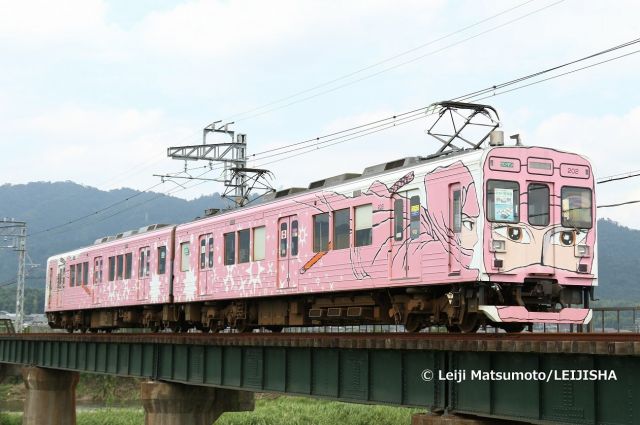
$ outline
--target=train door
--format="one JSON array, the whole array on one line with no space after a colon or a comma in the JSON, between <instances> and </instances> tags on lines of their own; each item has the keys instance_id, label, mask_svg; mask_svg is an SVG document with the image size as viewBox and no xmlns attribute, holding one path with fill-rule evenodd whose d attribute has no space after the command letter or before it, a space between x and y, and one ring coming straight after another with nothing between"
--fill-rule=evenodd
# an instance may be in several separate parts
<instances>
[{"instance_id":1,"label":"train door","mask_svg":"<svg viewBox=\"0 0 640 425\"><path fill-rule=\"evenodd\" d=\"M555 208L550 208L552 197L554 190L553 184L549 183L527 182L527 216L526 220L531 226L531 231L536 233L540 229L546 230L543 237L538 237L539 240L529 240L530 247L537 247L541 255L542 266L555 267L556 249L563 249L563 247L552 242L555 236L553 232L548 230L549 223L556 223L557 217L554 217ZM519 221L526 222L523 216ZM560 244L563 241L559 240Z\"/></svg>"},{"instance_id":2,"label":"train door","mask_svg":"<svg viewBox=\"0 0 640 425\"><path fill-rule=\"evenodd\" d=\"M93 274L92 301L93 304L96 305L100 304L100 297L102 288L103 266L103 261L102 257L94 257Z\"/></svg>"},{"instance_id":3,"label":"train door","mask_svg":"<svg viewBox=\"0 0 640 425\"><path fill-rule=\"evenodd\" d=\"M459 240L461 232L462 218L461 187L456 183L449 186L449 228L447 232L449 259L448 258L449 274L460 274L461 254L459 247Z\"/></svg>"},{"instance_id":4,"label":"train door","mask_svg":"<svg viewBox=\"0 0 640 425\"><path fill-rule=\"evenodd\" d=\"M66 274L66 269L65 265L64 260L59 260L61 261L58 266L57 285L55 300L56 307L60 308L63 307L63 302L62 295L64 290Z\"/></svg>"},{"instance_id":5,"label":"train door","mask_svg":"<svg viewBox=\"0 0 640 425\"><path fill-rule=\"evenodd\" d=\"M213 292L213 269L214 261L213 234L207 234L205 235L201 235L199 241L199 264L198 287L198 295L203 296Z\"/></svg>"},{"instance_id":6,"label":"train door","mask_svg":"<svg viewBox=\"0 0 640 425\"><path fill-rule=\"evenodd\" d=\"M278 264L278 288L283 289L297 287L297 283L298 275L297 270L299 269L298 260L298 256L299 224L297 215L280 218L278 222L279 235Z\"/></svg>"},{"instance_id":7,"label":"train door","mask_svg":"<svg viewBox=\"0 0 640 425\"><path fill-rule=\"evenodd\" d=\"M420 219L421 211L419 190L402 191L394 195L392 199L393 203L392 207L392 243L391 258L390 262L392 279L408 279L420 277L421 255L419 249L419 242L421 231Z\"/></svg>"},{"instance_id":8,"label":"train door","mask_svg":"<svg viewBox=\"0 0 640 425\"><path fill-rule=\"evenodd\" d=\"M150 281L150 266L151 262L150 253L150 247L143 247L139 249L138 263L137 296L139 301L146 300L148 297Z\"/></svg>"}]
</instances>

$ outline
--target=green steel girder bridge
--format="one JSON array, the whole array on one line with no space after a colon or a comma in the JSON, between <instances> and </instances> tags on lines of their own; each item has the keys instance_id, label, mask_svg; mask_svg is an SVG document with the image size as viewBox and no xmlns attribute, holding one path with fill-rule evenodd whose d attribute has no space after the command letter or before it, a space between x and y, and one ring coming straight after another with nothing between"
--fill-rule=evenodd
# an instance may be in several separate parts
<instances>
[{"instance_id":1,"label":"green steel girder bridge","mask_svg":"<svg viewBox=\"0 0 640 425\"><path fill-rule=\"evenodd\" d=\"M154 381L250 392L269 392L331 399L349 402L423 407L433 413L473 415L480 418L501 419L519 423L560 424L640 424L640 334L434 334L376 333L337 334L255 333L250 334L30 334L0 336L0 362L41 368L144 378ZM504 380L509 372L542 373L552 378L539 380L512 377ZM485 380L479 377L492 372L503 372L502 379ZM427 423L436 423L433 416Z\"/></svg>"}]
</instances>

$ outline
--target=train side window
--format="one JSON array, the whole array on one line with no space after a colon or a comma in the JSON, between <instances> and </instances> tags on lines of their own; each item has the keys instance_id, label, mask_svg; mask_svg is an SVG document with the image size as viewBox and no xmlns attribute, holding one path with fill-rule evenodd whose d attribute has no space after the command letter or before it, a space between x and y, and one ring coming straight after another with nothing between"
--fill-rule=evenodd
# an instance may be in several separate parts
<instances>
[{"instance_id":1,"label":"train side window","mask_svg":"<svg viewBox=\"0 0 640 425\"><path fill-rule=\"evenodd\" d=\"M410 196L410 238L415 239L419 238L420 234L420 198L418 195Z\"/></svg>"},{"instance_id":2,"label":"train side window","mask_svg":"<svg viewBox=\"0 0 640 425\"><path fill-rule=\"evenodd\" d=\"M298 254L298 222L299 221L295 220L291 222L291 255L293 256L297 256Z\"/></svg>"},{"instance_id":3,"label":"train side window","mask_svg":"<svg viewBox=\"0 0 640 425\"><path fill-rule=\"evenodd\" d=\"M287 257L288 227L287 223L283 222L280 226L280 257Z\"/></svg>"},{"instance_id":4,"label":"train side window","mask_svg":"<svg viewBox=\"0 0 640 425\"><path fill-rule=\"evenodd\" d=\"M124 271L124 256L119 254L116 258L116 279L118 280L122 280Z\"/></svg>"},{"instance_id":5,"label":"train side window","mask_svg":"<svg viewBox=\"0 0 640 425\"><path fill-rule=\"evenodd\" d=\"M102 282L102 257L98 257L94 258L94 266L93 283L94 285L98 284Z\"/></svg>"},{"instance_id":6,"label":"train side window","mask_svg":"<svg viewBox=\"0 0 640 425\"><path fill-rule=\"evenodd\" d=\"M550 219L550 190L548 185L536 183L533 183L528 186L527 192L528 204L528 219L530 224L536 226L545 226L549 225Z\"/></svg>"},{"instance_id":7,"label":"train side window","mask_svg":"<svg viewBox=\"0 0 640 425\"><path fill-rule=\"evenodd\" d=\"M206 244L207 240L205 235L200 236L200 270L205 269L207 264L206 259L206 255L207 253L206 248Z\"/></svg>"},{"instance_id":8,"label":"train side window","mask_svg":"<svg viewBox=\"0 0 640 425\"><path fill-rule=\"evenodd\" d=\"M515 223L519 222L519 183L512 181L490 180L487 183L487 216L489 221L500 222L508 222Z\"/></svg>"},{"instance_id":9,"label":"train side window","mask_svg":"<svg viewBox=\"0 0 640 425\"><path fill-rule=\"evenodd\" d=\"M224 265L231 265L235 264L235 234L236 233L233 232L224 234Z\"/></svg>"},{"instance_id":10,"label":"train side window","mask_svg":"<svg viewBox=\"0 0 640 425\"><path fill-rule=\"evenodd\" d=\"M108 279L110 282L115 280L115 256L114 258L113 256L108 258Z\"/></svg>"},{"instance_id":11,"label":"train side window","mask_svg":"<svg viewBox=\"0 0 640 425\"><path fill-rule=\"evenodd\" d=\"M159 275L164 274L165 274L166 266L166 246L160 246L162 247L158 247L158 263L157 267Z\"/></svg>"},{"instance_id":12,"label":"train side window","mask_svg":"<svg viewBox=\"0 0 640 425\"><path fill-rule=\"evenodd\" d=\"M405 199L396 199L394 202L394 241L402 241L404 238L404 205Z\"/></svg>"},{"instance_id":13,"label":"train side window","mask_svg":"<svg viewBox=\"0 0 640 425\"><path fill-rule=\"evenodd\" d=\"M74 287L75 286L76 278L76 265L71 265L70 268L70 287Z\"/></svg>"},{"instance_id":14,"label":"train side window","mask_svg":"<svg viewBox=\"0 0 640 425\"><path fill-rule=\"evenodd\" d=\"M372 205L368 204L355 207L355 240L354 246L358 247L363 246L367 246L372 244Z\"/></svg>"},{"instance_id":15,"label":"train side window","mask_svg":"<svg viewBox=\"0 0 640 425\"><path fill-rule=\"evenodd\" d=\"M321 252L329 250L329 213L322 213L313 216L313 252Z\"/></svg>"},{"instance_id":16,"label":"train side window","mask_svg":"<svg viewBox=\"0 0 640 425\"><path fill-rule=\"evenodd\" d=\"M181 270L182 272L186 272L190 270L190 263L189 265L190 253L189 242L184 242L180 244L181 254Z\"/></svg>"},{"instance_id":17,"label":"train side window","mask_svg":"<svg viewBox=\"0 0 640 425\"><path fill-rule=\"evenodd\" d=\"M144 276L149 276L150 274L150 248L148 247L146 247L146 255L145 272Z\"/></svg>"},{"instance_id":18,"label":"train side window","mask_svg":"<svg viewBox=\"0 0 640 425\"><path fill-rule=\"evenodd\" d=\"M348 208L335 211L333 218L333 236L334 241L333 248L336 249L340 249L349 248L350 240L350 211Z\"/></svg>"},{"instance_id":19,"label":"train side window","mask_svg":"<svg viewBox=\"0 0 640 425\"><path fill-rule=\"evenodd\" d=\"M78 263L76 266L76 286L82 286L82 263Z\"/></svg>"},{"instance_id":20,"label":"train side window","mask_svg":"<svg viewBox=\"0 0 640 425\"><path fill-rule=\"evenodd\" d=\"M455 233L461 233L461 191L458 189L452 192L452 231Z\"/></svg>"},{"instance_id":21,"label":"train side window","mask_svg":"<svg viewBox=\"0 0 640 425\"><path fill-rule=\"evenodd\" d=\"M209 234L208 245L208 268L212 268L214 264L214 241L213 237Z\"/></svg>"},{"instance_id":22,"label":"train side window","mask_svg":"<svg viewBox=\"0 0 640 425\"><path fill-rule=\"evenodd\" d=\"M88 276L89 269L88 262L84 262L83 265L83 277L82 284L84 285L88 285L89 281Z\"/></svg>"},{"instance_id":23,"label":"train side window","mask_svg":"<svg viewBox=\"0 0 640 425\"><path fill-rule=\"evenodd\" d=\"M142 248L139 250L138 277L141 278L144 276L144 268L146 252L145 248Z\"/></svg>"},{"instance_id":24,"label":"train side window","mask_svg":"<svg viewBox=\"0 0 640 425\"><path fill-rule=\"evenodd\" d=\"M266 235L265 226L253 228L253 261L265 260L266 242Z\"/></svg>"},{"instance_id":25,"label":"train side window","mask_svg":"<svg viewBox=\"0 0 640 425\"><path fill-rule=\"evenodd\" d=\"M238 231L238 263L245 263L250 261L250 229L246 229Z\"/></svg>"},{"instance_id":26,"label":"train side window","mask_svg":"<svg viewBox=\"0 0 640 425\"><path fill-rule=\"evenodd\" d=\"M126 253L125 256L125 273L124 278L126 279L130 279L132 275L132 264L133 254L131 253Z\"/></svg>"}]
</instances>

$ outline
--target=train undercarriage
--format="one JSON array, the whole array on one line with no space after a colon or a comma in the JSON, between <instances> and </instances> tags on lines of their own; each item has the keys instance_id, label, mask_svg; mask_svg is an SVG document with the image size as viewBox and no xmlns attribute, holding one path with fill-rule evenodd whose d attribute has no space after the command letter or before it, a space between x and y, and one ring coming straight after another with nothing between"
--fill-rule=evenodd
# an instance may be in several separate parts
<instances>
[{"instance_id":1,"label":"train undercarriage","mask_svg":"<svg viewBox=\"0 0 640 425\"><path fill-rule=\"evenodd\" d=\"M163 304L128 307L94 309L47 313L50 327L69 331L96 332L127 328L146 328L154 332L169 329L175 332L185 332L194 329L204 332L216 332L231 328L241 332L249 332L258 328L279 332L285 327L341 326L356 325L403 325L408 332L417 332L429 326L445 326L449 332L471 333L486 325L499 327L509 332L521 332L529 323L523 322L495 323L480 310L482 305L507 306L524 306L528 311L553 312L571 305L587 308L592 294L591 288L563 286L552 280L531 280L518 285L486 282L472 282L463 284L381 289L348 293L311 294L284 297L257 298L238 301L221 301Z\"/></svg>"}]
</instances>

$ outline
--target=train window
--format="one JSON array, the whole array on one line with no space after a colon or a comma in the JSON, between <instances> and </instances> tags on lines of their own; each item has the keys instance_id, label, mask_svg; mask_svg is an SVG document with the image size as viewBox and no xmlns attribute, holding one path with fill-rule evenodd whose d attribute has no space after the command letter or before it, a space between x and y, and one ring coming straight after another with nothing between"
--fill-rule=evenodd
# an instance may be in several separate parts
<instances>
[{"instance_id":1,"label":"train window","mask_svg":"<svg viewBox=\"0 0 640 425\"><path fill-rule=\"evenodd\" d=\"M459 189L452 192L452 231L455 233L461 233L461 192Z\"/></svg>"},{"instance_id":2,"label":"train window","mask_svg":"<svg viewBox=\"0 0 640 425\"><path fill-rule=\"evenodd\" d=\"M562 226L566 227L587 229L592 227L592 194L591 190L587 188L571 187L562 187L561 193L562 219Z\"/></svg>"},{"instance_id":3,"label":"train window","mask_svg":"<svg viewBox=\"0 0 640 425\"><path fill-rule=\"evenodd\" d=\"M528 219L530 224L536 226L547 226L550 221L550 190L548 185L544 184L533 183L529 185L527 190L528 198Z\"/></svg>"},{"instance_id":4,"label":"train window","mask_svg":"<svg viewBox=\"0 0 640 425\"><path fill-rule=\"evenodd\" d=\"M487 183L487 216L489 221L502 222L519 222L519 185L517 182L509 181L489 180Z\"/></svg>"},{"instance_id":5,"label":"train window","mask_svg":"<svg viewBox=\"0 0 640 425\"><path fill-rule=\"evenodd\" d=\"M184 242L180 244L181 252L181 270L182 272L186 272L190 270L190 263L189 265L190 253L189 242Z\"/></svg>"},{"instance_id":6,"label":"train window","mask_svg":"<svg viewBox=\"0 0 640 425\"><path fill-rule=\"evenodd\" d=\"M145 271L145 275L147 278L150 274L150 248L148 247L146 247L146 256Z\"/></svg>"},{"instance_id":7,"label":"train window","mask_svg":"<svg viewBox=\"0 0 640 425\"><path fill-rule=\"evenodd\" d=\"M260 226L262 227L257 227L253 229L253 260L255 261L264 260L265 258L266 242L265 244L266 237L265 226Z\"/></svg>"},{"instance_id":8,"label":"train window","mask_svg":"<svg viewBox=\"0 0 640 425\"><path fill-rule=\"evenodd\" d=\"M420 235L420 197L417 195L415 195L410 197L410 239L417 239Z\"/></svg>"},{"instance_id":9,"label":"train window","mask_svg":"<svg viewBox=\"0 0 640 425\"><path fill-rule=\"evenodd\" d=\"M157 267L158 269L158 274L165 274L166 266L166 246L162 246L158 248L158 263Z\"/></svg>"},{"instance_id":10,"label":"train window","mask_svg":"<svg viewBox=\"0 0 640 425\"><path fill-rule=\"evenodd\" d=\"M333 248L338 249L349 248L350 242L350 212L348 208L335 211L333 218L333 237L334 243Z\"/></svg>"},{"instance_id":11,"label":"train window","mask_svg":"<svg viewBox=\"0 0 640 425\"><path fill-rule=\"evenodd\" d=\"M126 279L130 279L132 275L132 263L133 255L132 253L129 253L125 254L125 273L124 278Z\"/></svg>"},{"instance_id":12,"label":"train window","mask_svg":"<svg viewBox=\"0 0 640 425\"><path fill-rule=\"evenodd\" d=\"M208 241L208 264L209 268L212 268L214 264L214 240L212 236L210 234Z\"/></svg>"},{"instance_id":13,"label":"train window","mask_svg":"<svg viewBox=\"0 0 640 425\"><path fill-rule=\"evenodd\" d=\"M238 263L245 263L250 261L250 229L246 229L238 231Z\"/></svg>"},{"instance_id":14,"label":"train window","mask_svg":"<svg viewBox=\"0 0 640 425\"><path fill-rule=\"evenodd\" d=\"M202 235L200 241L200 269L205 269L207 264L206 259L206 253L207 255L206 247L206 243L207 241L206 236Z\"/></svg>"},{"instance_id":15,"label":"train window","mask_svg":"<svg viewBox=\"0 0 640 425\"><path fill-rule=\"evenodd\" d=\"M394 202L394 240L399 241L403 240L404 226L404 199L396 199Z\"/></svg>"},{"instance_id":16,"label":"train window","mask_svg":"<svg viewBox=\"0 0 640 425\"><path fill-rule=\"evenodd\" d=\"M116 258L116 276L117 280L121 280L123 278L124 266L124 256L119 254Z\"/></svg>"},{"instance_id":17,"label":"train window","mask_svg":"<svg viewBox=\"0 0 640 425\"><path fill-rule=\"evenodd\" d=\"M102 257L96 257L94 260L94 266L93 285L98 284L102 282Z\"/></svg>"},{"instance_id":18,"label":"train window","mask_svg":"<svg viewBox=\"0 0 640 425\"><path fill-rule=\"evenodd\" d=\"M114 281L115 279L115 257L109 257L108 260L108 269L109 267L108 274L108 280L110 281Z\"/></svg>"},{"instance_id":19,"label":"train window","mask_svg":"<svg viewBox=\"0 0 640 425\"><path fill-rule=\"evenodd\" d=\"M76 286L82 286L82 263L80 263L76 265Z\"/></svg>"},{"instance_id":20,"label":"train window","mask_svg":"<svg viewBox=\"0 0 640 425\"><path fill-rule=\"evenodd\" d=\"M231 265L235 264L235 234L236 233L233 232L224 234L224 265Z\"/></svg>"},{"instance_id":21,"label":"train window","mask_svg":"<svg viewBox=\"0 0 640 425\"><path fill-rule=\"evenodd\" d=\"M74 287L75 286L76 276L75 271L76 267L75 265L71 265L70 268L70 287Z\"/></svg>"},{"instance_id":22,"label":"train window","mask_svg":"<svg viewBox=\"0 0 640 425\"><path fill-rule=\"evenodd\" d=\"M329 213L322 213L317 215L313 216L313 252L320 252L325 251L329 249Z\"/></svg>"},{"instance_id":23,"label":"train window","mask_svg":"<svg viewBox=\"0 0 640 425\"><path fill-rule=\"evenodd\" d=\"M291 222L291 255L293 256L297 256L298 254L298 222L299 221L295 220Z\"/></svg>"},{"instance_id":24,"label":"train window","mask_svg":"<svg viewBox=\"0 0 640 425\"><path fill-rule=\"evenodd\" d=\"M88 274L89 271L88 262L84 262L83 265L83 278L82 283L83 285L87 285L89 283Z\"/></svg>"},{"instance_id":25,"label":"train window","mask_svg":"<svg viewBox=\"0 0 640 425\"><path fill-rule=\"evenodd\" d=\"M286 257L287 253L287 243L288 239L287 230L288 224L283 222L280 226L280 257Z\"/></svg>"},{"instance_id":26,"label":"train window","mask_svg":"<svg viewBox=\"0 0 640 425\"><path fill-rule=\"evenodd\" d=\"M372 205L368 204L355 207L355 241L354 245L357 247L371 245L372 243Z\"/></svg>"},{"instance_id":27,"label":"train window","mask_svg":"<svg viewBox=\"0 0 640 425\"><path fill-rule=\"evenodd\" d=\"M139 252L138 275L139 278L142 278L144 275L144 268L146 251L145 248L141 248Z\"/></svg>"},{"instance_id":28,"label":"train window","mask_svg":"<svg viewBox=\"0 0 640 425\"><path fill-rule=\"evenodd\" d=\"M139 253L138 276L140 278L149 276L150 270L150 247L144 247L140 249Z\"/></svg>"}]
</instances>

